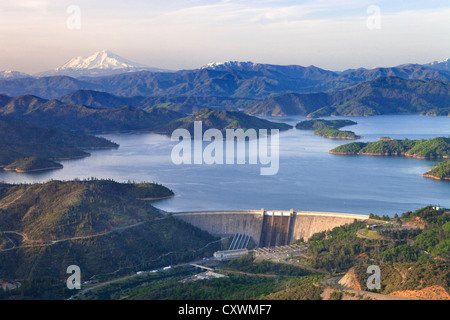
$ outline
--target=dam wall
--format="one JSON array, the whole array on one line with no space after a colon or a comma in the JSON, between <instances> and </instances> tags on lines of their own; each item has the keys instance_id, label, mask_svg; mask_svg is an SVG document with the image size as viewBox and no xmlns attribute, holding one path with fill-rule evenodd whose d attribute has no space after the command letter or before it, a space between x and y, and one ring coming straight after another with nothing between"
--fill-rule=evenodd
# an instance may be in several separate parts
<instances>
[{"instance_id":1,"label":"dam wall","mask_svg":"<svg viewBox=\"0 0 450 320\"><path fill-rule=\"evenodd\" d=\"M320 232L330 230L336 227L341 226L352 223L356 220L368 220L368 216L361 215L343 214L320 212L297 212L295 215L295 221L292 230L291 238L291 242L293 242L303 238L306 242L313 234Z\"/></svg>"},{"instance_id":2,"label":"dam wall","mask_svg":"<svg viewBox=\"0 0 450 320\"><path fill-rule=\"evenodd\" d=\"M335 227L351 223L355 220L368 220L368 216L342 213L301 211L267 211L263 209L257 211L225 211L203 212L194 212L174 213L174 217L178 218L214 235L225 236L230 236L237 233L249 235L256 244L260 247L270 247L287 245L300 239L307 240L315 233L333 229Z\"/></svg>"},{"instance_id":3,"label":"dam wall","mask_svg":"<svg viewBox=\"0 0 450 320\"><path fill-rule=\"evenodd\" d=\"M174 213L173 216L191 224L214 235L223 236L230 236L237 233L249 235L256 244L259 244L263 222L263 216L261 211L215 211L213 212L196 212Z\"/></svg>"}]
</instances>

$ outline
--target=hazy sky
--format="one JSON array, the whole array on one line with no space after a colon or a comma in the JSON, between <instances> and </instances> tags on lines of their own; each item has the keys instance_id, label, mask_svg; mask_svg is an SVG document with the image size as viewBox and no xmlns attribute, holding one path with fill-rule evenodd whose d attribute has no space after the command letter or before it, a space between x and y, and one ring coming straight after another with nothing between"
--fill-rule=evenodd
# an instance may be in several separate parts
<instances>
[{"instance_id":1,"label":"hazy sky","mask_svg":"<svg viewBox=\"0 0 450 320\"><path fill-rule=\"evenodd\" d=\"M322 68L333 70L362 67L393 66L404 63L425 63L450 57L450 0L395 0L377 1L355 0L314 0L298 1L252 0L248 1L220 0L121 0L18 0L10 1L0 0L0 70L15 70L31 73L52 69L79 55L86 56L103 49L107 49L125 58L151 66L175 70L196 68L210 62L234 60L278 64L315 65ZM76 12L67 10L72 4L79 8L79 21Z\"/></svg>"}]
</instances>

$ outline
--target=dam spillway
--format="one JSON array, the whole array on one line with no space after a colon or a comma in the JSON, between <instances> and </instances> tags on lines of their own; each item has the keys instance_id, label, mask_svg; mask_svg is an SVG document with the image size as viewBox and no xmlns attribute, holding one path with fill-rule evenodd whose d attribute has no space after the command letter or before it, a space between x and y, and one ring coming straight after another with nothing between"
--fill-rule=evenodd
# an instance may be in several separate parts
<instances>
[{"instance_id":1,"label":"dam spillway","mask_svg":"<svg viewBox=\"0 0 450 320\"><path fill-rule=\"evenodd\" d=\"M265 212L263 217L263 221L259 244L260 247L270 247L286 245L290 243L289 234L290 227L292 220L293 215L289 212L275 211Z\"/></svg>"},{"instance_id":2,"label":"dam spillway","mask_svg":"<svg viewBox=\"0 0 450 320\"><path fill-rule=\"evenodd\" d=\"M300 239L304 239L306 241L315 233L333 229L335 227L351 223L355 220L368 220L368 215L362 215L342 213L322 212L300 211L267 211L263 209L259 210L239 211L211 211L174 213L173 216L191 224L214 235L223 236L230 236L238 233L250 236L256 245L260 247L271 247L287 245Z\"/></svg>"}]
</instances>

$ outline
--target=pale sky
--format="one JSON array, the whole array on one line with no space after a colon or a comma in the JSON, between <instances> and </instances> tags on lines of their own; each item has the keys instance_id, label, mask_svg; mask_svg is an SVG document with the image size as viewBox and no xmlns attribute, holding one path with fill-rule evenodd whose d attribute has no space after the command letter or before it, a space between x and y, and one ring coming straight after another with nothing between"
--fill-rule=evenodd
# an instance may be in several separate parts
<instances>
[{"instance_id":1,"label":"pale sky","mask_svg":"<svg viewBox=\"0 0 450 320\"><path fill-rule=\"evenodd\" d=\"M408 63L425 63L450 57L450 0L383 0L379 1L359 0L305 0L299 1L277 0L131 0L127 1L109 0L16 0L12 1L0 0L0 70L14 70L31 73L54 69L76 56L88 56L97 51L107 49L127 59L155 67L174 70L198 68L210 62L219 62L233 60L286 65L293 64L306 66L312 65L331 70L364 67L385 67ZM67 9L73 4L80 9L79 20ZM80 28L72 28L78 20Z\"/></svg>"}]
</instances>

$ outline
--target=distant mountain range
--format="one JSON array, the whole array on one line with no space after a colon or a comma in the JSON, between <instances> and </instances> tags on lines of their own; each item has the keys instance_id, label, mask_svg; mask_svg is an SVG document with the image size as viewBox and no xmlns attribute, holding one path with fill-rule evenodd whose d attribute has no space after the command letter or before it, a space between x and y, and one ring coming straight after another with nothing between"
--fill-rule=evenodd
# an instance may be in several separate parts
<instances>
[{"instance_id":1,"label":"distant mountain range","mask_svg":"<svg viewBox=\"0 0 450 320\"><path fill-rule=\"evenodd\" d=\"M175 97L215 97L239 99L256 99L261 100L283 94L290 93L311 93L347 89L361 82L374 80L380 77L396 77L412 80L435 80L445 82L450 80L450 72L411 64L392 68L358 69L351 71L340 73L325 70L312 66L307 67L297 66L282 66L262 64L240 63L229 64L211 65L200 69L174 72L172 73L141 71L100 77L87 77L78 79L67 76L55 76L36 78L23 78L7 80L0 80L0 94L11 96L19 96L29 94L48 99L56 98L80 90L92 90L105 92L124 97L142 96Z\"/></svg>"},{"instance_id":2,"label":"distant mountain range","mask_svg":"<svg viewBox=\"0 0 450 320\"><path fill-rule=\"evenodd\" d=\"M448 115L450 108L450 83L432 80L428 81L420 80L407 80L396 77L383 77L370 81L366 81L344 90L305 94L293 93L282 94L262 100L219 97L180 96L176 97L150 96L120 97L108 93L89 90L76 91L58 98L58 100L67 103L79 104L95 108L108 108L128 105L145 110L153 108L163 108L187 114L194 113L204 108L243 111L251 115L264 116L306 115L311 117L335 115L357 116L396 113L423 113L427 115Z\"/></svg>"},{"instance_id":3,"label":"distant mountain range","mask_svg":"<svg viewBox=\"0 0 450 320\"><path fill-rule=\"evenodd\" d=\"M241 97L254 86L259 85L257 90L263 90L262 94L253 93L254 96L262 96L264 91L275 89L276 93L287 89L296 92L314 92L345 87L350 83L372 80L380 76L397 76L409 79L427 79L442 80L449 79L450 65L449 59L421 65L417 64L406 64L395 67L367 69L363 68L346 70L342 72L331 71L312 66L305 67L297 65L278 65L236 61L218 62L210 63L198 69L192 70L183 70L176 72L173 79L192 82L194 87L198 87L198 82L210 78L211 84L222 88L216 88L224 93L229 93L223 85L231 80L240 87L246 87L243 92L235 92L234 95ZM143 71L160 73L173 71L152 67L123 58L118 55L107 50L103 50L86 57L79 56L71 59L61 66L54 69L31 75L16 71L0 71L0 79L15 79L29 77L39 78L53 76L68 76L74 78L92 78L139 72ZM165 77L157 78L153 81L164 81ZM238 77L244 80L252 79L255 81L239 81ZM147 89L151 89L150 83L146 83ZM175 81L171 87L177 85L179 81ZM209 73L204 71L213 71L218 73ZM223 77L223 73L232 75ZM136 74L139 78L142 74Z\"/></svg>"},{"instance_id":4,"label":"distant mountain range","mask_svg":"<svg viewBox=\"0 0 450 320\"><path fill-rule=\"evenodd\" d=\"M309 94L290 93L273 97L257 103L244 111L250 115L269 116L306 115L312 118L324 116L366 116L399 113L426 113L431 110L447 110L450 105L450 83L437 81L407 80L396 77L386 77L364 82L344 90Z\"/></svg>"},{"instance_id":5,"label":"distant mountain range","mask_svg":"<svg viewBox=\"0 0 450 320\"><path fill-rule=\"evenodd\" d=\"M432 63L425 64L424 66L427 67L439 70L450 71L450 59L448 58L444 59L446 60L432 62Z\"/></svg>"},{"instance_id":6,"label":"distant mountain range","mask_svg":"<svg viewBox=\"0 0 450 320\"><path fill-rule=\"evenodd\" d=\"M254 104L256 101L252 99L244 99L221 97L217 97L179 96L172 97L162 96L139 96L127 97L117 96L109 93L91 90L78 90L57 98L57 100L66 103L79 104L94 108L103 109L117 107L125 105L133 106L144 110L148 110L152 108L163 108L187 114L192 114L204 108L234 110L243 109Z\"/></svg>"},{"instance_id":7,"label":"distant mountain range","mask_svg":"<svg viewBox=\"0 0 450 320\"><path fill-rule=\"evenodd\" d=\"M363 68L353 69L349 69L341 72L325 70L314 66L305 67L297 65L287 65L283 66L279 65L255 63L250 61L245 62L237 61L215 62L209 63L196 70L209 70L236 73L250 73L254 76L267 76L271 78L278 76L295 79L302 79L307 78L311 81L315 80L328 81L335 78L346 79L348 74L356 73L364 77L366 81L373 79L373 75L384 76L400 76L396 69L402 69L406 67L418 68L423 67L437 70L450 72L450 60L447 58L441 61L436 61L422 65L418 64L405 64L389 68L383 68L367 69ZM87 57L78 56L71 59L62 65L53 69L37 73L32 75L17 71L10 70L0 71L0 79L13 79L29 77L68 76L76 78L107 76L125 73L144 71L157 72L175 72L170 70L152 67L126 59L108 50L103 50L94 53ZM194 70L183 70L178 73L190 73Z\"/></svg>"},{"instance_id":8,"label":"distant mountain range","mask_svg":"<svg viewBox=\"0 0 450 320\"><path fill-rule=\"evenodd\" d=\"M77 104L64 103L58 100L48 100L30 95L15 97L0 96L0 115L18 119L35 126L51 128L59 128L74 131L95 133L106 132L141 131L166 132L162 129L167 123L185 116L185 115L171 110L159 108L154 108L146 111L128 106L123 106L106 109L97 109Z\"/></svg>"},{"instance_id":9,"label":"distant mountain range","mask_svg":"<svg viewBox=\"0 0 450 320\"><path fill-rule=\"evenodd\" d=\"M4 70L6 71L0 71L0 79L15 79L31 77L31 75L28 75L28 74L16 71L8 70Z\"/></svg>"},{"instance_id":10,"label":"distant mountain range","mask_svg":"<svg viewBox=\"0 0 450 320\"><path fill-rule=\"evenodd\" d=\"M3 72L0 81L0 114L21 119L32 125L95 133L102 132L143 130L167 134L176 125L188 128L193 119L206 116L221 129L227 126L228 120L245 129L255 120L244 115L240 116L232 112L241 111L253 116L307 115L312 118L331 115L352 116L363 116L399 113L420 113L428 115L448 115L450 111L450 72L448 68L449 60L422 65L408 64L390 68L358 69L335 72L312 66L289 65L285 66L234 61L208 64L199 69L173 72L157 72L153 69L124 59L108 51L101 51L87 58L78 57L48 73L57 75L34 77L14 72ZM217 114L216 110L224 110L229 113ZM71 74L75 77L59 74Z\"/></svg>"},{"instance_id":11,"label":"distant mountain range","mask_svg":"<svg viewBox=\"0 0 450 320\"><path fill-rule=\"evenodd\" d=\"M121 102L130 102L122 98L95 92L88 92L92 104L97 105L104 102L105 97L113 106L109 107L99 108L69 102L65 103L57 99L48 100L29 95L14 97L0 96L0 116L5 116L23 121L28 124L41 127L62 129L81 132L95 133L108 132L141 131L153 132L170 135L177 127L190 129L195 121L200 120L204 122L204 129L215 128L220 130L225 129L247 128L262 129L272 129L288 130L291 126L260 119L240 112L221 110L202 109L190 116L161 107L149 107L145 110L127 105L122 105ZM100 103L95 102L96 98Z\"/></svg>"},{"instance_id":12,"label":"distant mountain range","mask_svg":"<svg viewBox=\"0 0 450 320\"><path fill-rule=\"evenodd\" d=\"M306 115L312 118L331 115L352 116L364 116L399 113L422 113L428 115L448 115L450 103L450 82L417 80L407 80L396 77L381 77L371 81L366 81L344 90L314 93L287 93L261 100L206 96L147 96L124 97L92 90L78 90L57 98L50 100L31 95L12 97L0 95L0 114L21 119L35 126L52 127L87 132L135 131L140 130L167 133L175 124L185 127L185 123L177 122L188 114L197 113L205 108L232 111L243 111L249 115L260 116ZM238 126L248 129L249 119L242 119ZM231 121L234 114L230 113L226 115Z\"/></svg>"}]
</instances>

